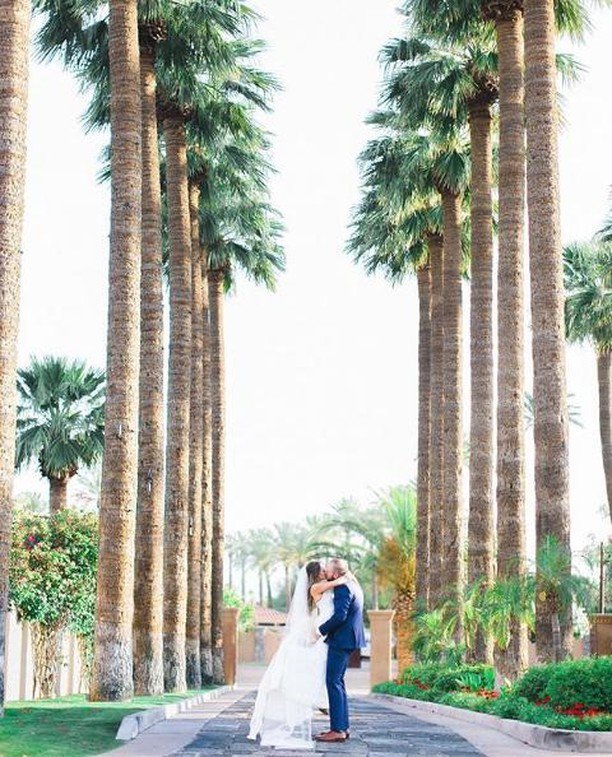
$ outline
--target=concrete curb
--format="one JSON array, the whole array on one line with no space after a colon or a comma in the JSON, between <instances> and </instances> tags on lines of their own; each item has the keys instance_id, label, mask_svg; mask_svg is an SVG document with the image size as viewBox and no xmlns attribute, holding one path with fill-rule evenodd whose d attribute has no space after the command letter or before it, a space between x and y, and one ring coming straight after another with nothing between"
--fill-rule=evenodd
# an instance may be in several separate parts
<instances>
[{"instance_id":1,"label":"concrete curb","mask_svg":"<svg viewBox=\"0 0 612 757\"><path fill-rule=\"evenodd\" d=\"M612 732L578 731L558 729L501 718L496 716L441 704L383 694L371 694L372 698L393 703L418 712L439 715L496 730L533 747L555 751L607 754L612 754Z\"/></svg>"},{"instance_id":2,"label":"concrete curb","mask_svg":"<svg viewBox=\"0 0 612 757\"><path fill-rule=\"evenodd\" d=\"M233 686L221 686L193 697L165 705L151 707L124 717L121 722L116 735L116 740L125 741L133 740L141 733L156 723L165 720L169 717L189 710L193 707L208 701L212 701L233 690Z\"/></svg>"}]
</instances>

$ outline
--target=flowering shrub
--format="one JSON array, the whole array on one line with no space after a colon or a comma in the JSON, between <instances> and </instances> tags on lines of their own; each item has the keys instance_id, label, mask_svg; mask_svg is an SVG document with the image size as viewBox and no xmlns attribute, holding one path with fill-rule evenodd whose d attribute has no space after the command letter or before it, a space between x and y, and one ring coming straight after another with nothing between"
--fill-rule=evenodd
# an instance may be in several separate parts
<instances>
[{"instance_id":1,"label":"flowering shrub","mask_svg":"<svg viewBox=\"0 0 612 757\"><path fill-rule=\"evenodd\" d=\"M549 705L564 711L571 709L581 703L587 710L592 709L602 712L612 712L612 657L598 657L532 667L513 687L514 693L540 705Z\"/></svg>"},{"instance_id":2,"label":"flowering shrub","mask_svg":"<svg viewBox=\"0 0 612 757\"><path fill-rule=\"evenodd\" d=\"M65 510L50 517L27 513L17 513L13 521L9 573L9 603L16 611L18 619L31 624L34 644L36 693L42 696L53 696L57 664L62 632L67 629L77 635L81 648L85 653L84 666L86 673L94 627L98 546L98 529L96 516Z\"/></svg>"}]
</instances>

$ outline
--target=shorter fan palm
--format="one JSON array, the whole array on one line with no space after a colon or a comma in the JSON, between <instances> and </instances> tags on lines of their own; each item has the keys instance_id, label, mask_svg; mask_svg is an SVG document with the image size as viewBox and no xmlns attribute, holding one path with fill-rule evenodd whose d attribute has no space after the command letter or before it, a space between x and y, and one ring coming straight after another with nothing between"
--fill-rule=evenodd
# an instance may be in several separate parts
<instances>
[{"instance_id":1,"label":"shorter fan palm","mask_svg":"<svg viewBox=\"0 0 612 757\"><path fill-rule=\"evenodd\" d=\"M393 607L395 611L395 623L398 666L401 671L412 662L413 614L415 595L417 506L414 488L407 486L398 486L379 496L379 502L385 513L390 527L390 535L382 542L378 563L378 570L381 583L390 587L393 591Z\"/></svg>"},{"instance_id":2,"label":"shorter fan palm","mask_svg":"<svg viewBox=\"0 0 612 757\"><path fill-rule=\"evenodd\" d=\"M589 341L594 345L597 357L600 432L609 511L612 520L612 310L612 241L597 239L591 242L571 244L564 249L565 288L567 293L565 309L567 338L573 342Z\"/></svg>"},{"instance_id":3,"label":"shorter fan palm","mask_svg":"<svg viewBox=\"0 0 612 757\"><path fill-rule=\"evenodd\" d=\"M19 398L16 447L16 468L23 468L33 460L37 460L41 474L49 480L51 513L57 512L67 505L67 483L82 467L90 467L101 457L103 446L105 378L104 372L89 368L81 361L70 362L64 358L46 357L40 360L34 358L29 367L18 371L17 385Z\"/></svg>"}]
</instances>

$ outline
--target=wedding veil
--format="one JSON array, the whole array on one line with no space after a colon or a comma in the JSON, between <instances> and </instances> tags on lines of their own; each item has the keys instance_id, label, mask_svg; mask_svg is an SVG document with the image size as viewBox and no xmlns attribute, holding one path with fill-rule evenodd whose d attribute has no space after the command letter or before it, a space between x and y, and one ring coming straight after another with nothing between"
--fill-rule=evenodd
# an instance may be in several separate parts
<instances>
[{"instance_id":1,"label":"wedding veil","mask_svg":"<svg viewBox=\"0 0 612 757\"><path fill-rule=\"evenodd\" d=\"M312 614L309 608L308 597L309 588L308 583L308 577L305 566L298 571L296 584L291 603L286 624L285 635L291 637L295 642L308 643L312 641L313 624L312 623Z\"/></svg>"}]
</instances>

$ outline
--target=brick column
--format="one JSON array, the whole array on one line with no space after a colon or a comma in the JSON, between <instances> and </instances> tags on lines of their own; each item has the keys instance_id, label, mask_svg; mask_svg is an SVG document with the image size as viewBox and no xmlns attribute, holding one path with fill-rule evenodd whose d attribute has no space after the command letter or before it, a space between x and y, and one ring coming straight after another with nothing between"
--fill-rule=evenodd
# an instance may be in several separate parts
<instances>
[{"instance_id":1,"label":"brick column","mask_svg":"<svg viewBox=\"0 0 612 757\"><path fill-rule=\"evenodd\" d=\"M222 610L223 655L225 684L234 686L236 680L237 663L238 651L238 622L239 608L225 607Z\"/></svg>"},{"instance_id":2,"label":"brick column","mask_svg":"<svg viewBox=\"0 0 612 757\"><path fill-rule=\"evenodd\" d=\"M369 610L368 615L370 620L371 640L370 681L371 686L390 680L392 676L392 623L394 614L394 610Z\"/></svg>"}]
</instances>

